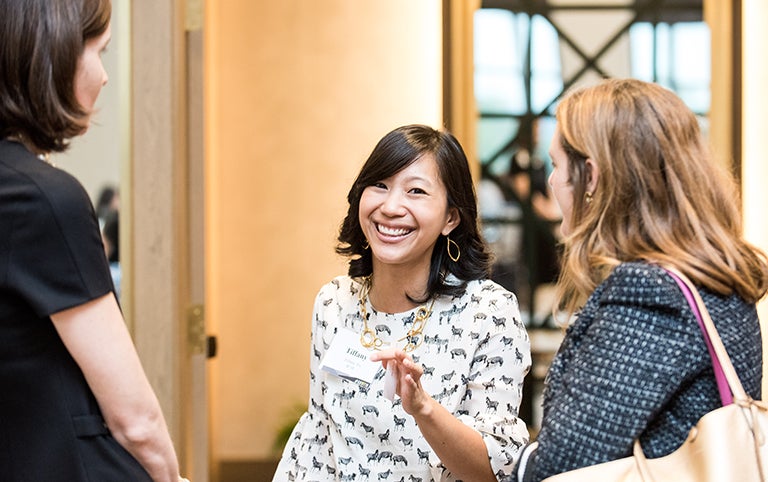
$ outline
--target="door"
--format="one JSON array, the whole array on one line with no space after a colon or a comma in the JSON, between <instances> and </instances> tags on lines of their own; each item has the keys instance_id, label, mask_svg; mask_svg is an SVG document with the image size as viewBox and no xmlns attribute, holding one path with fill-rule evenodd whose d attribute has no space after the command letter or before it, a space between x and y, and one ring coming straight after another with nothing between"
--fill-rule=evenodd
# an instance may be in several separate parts
<instances>
[{"instance_id":1,"label":"door","mask_svg":"<svg viewBox=\"0 0 768 482\"><path fill-rule=\"evenodd\" d=\"M209 481L212 464L210 460L207 361L210 352L205 322L204 245L204 181L202 71L203 56L202 1L130 0L131 32L131 159L126 174L129 244L130 258L127 262L130 294L124 304L132 326L135 343L146 372L162 406L178 455L182 474L196 482Z\"/></svg>"}]
</instances>

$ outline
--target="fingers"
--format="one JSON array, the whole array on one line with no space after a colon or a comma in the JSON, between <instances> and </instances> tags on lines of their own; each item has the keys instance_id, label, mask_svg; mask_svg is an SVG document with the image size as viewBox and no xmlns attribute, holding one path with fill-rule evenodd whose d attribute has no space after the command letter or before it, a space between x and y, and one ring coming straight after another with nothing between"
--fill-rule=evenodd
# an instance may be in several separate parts
<instances>
[{"instance_id":1,"label":"fingers","mask_svg":"<svg viewBox=\"0 0 768 482\"><path fill-rule=\"evenodd\" d=\"M369 357L371 361L381 361L390 360L395 358L395 349L389 349L385 350L374 351Z\"/></svg>"},{"instance_id":2,"label":"fingers","mask_svg":"<svg viewBox=\"0 0 768 482\"><path fill-rule=\"evenodd\" d=\"M404 383L408 385L411 390L414 391L418 389L418 385L412 374L408 373L404 378Z\"/></svg>"},{"instance_id":3,"label":"fingers","mask_svg":"<svg viewBox=\"0 0 768 482\"><path fill-rule=\"evenodd\" d=\"M384 350L375 351L370 357L370 361L374 361L395 360L401 362L405 359L411 358L405 353L401 350L397 349L388 349Z\"/></svg>"},{"instance_id":4,"label":"fingers","mask_svg":"<svg viewBox=\"0 0 768 482\"><path fill-rule=\"evenodd\" d=\"M412 374L415 375L416 380L420 379L423 373L423 368L421 365L414 363L411 358L407 358L402 361L402 365Z\"/></svg>"}]
</instances>

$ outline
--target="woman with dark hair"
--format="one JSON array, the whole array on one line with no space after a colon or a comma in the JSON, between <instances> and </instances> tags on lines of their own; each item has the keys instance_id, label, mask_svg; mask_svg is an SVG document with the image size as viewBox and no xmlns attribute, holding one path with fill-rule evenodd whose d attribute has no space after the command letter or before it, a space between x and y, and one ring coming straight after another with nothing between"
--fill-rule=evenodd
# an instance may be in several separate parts
<instances>
[{"instance_id":1,"label":"woman with dark hair","mask_svg":"<svg viewBox=\"0 0 768 482\"><path fill-rule=\"evenodd\" d=\"M631 456L636 439L649 459L666 456L681 446L698 419L722 405L708 349L693 312L673 277L659 264L672 266L690 278L697 286L747 394L755 399L760 399L762 375L762 340L755 304L768 290L768 265L764 254L743 239L737 192L732 176L711 156L695 115L674 92L656 84L630 79L613 79L572 91L561 100L556 112L557 128L549 150L555 167L549 181L563 214L564 257L559 282L559 306L567 313L576 314L548 373L544 395L542 424L536 443L526 448L513 480L538 481L555 474Z\"/></svg>"},{"instance_id":2,"label":"woman with dark hair","mask_svg":"<svg viewBox=\"0 0 768 482\"><path fill-rule=\"evenodd\" d=\"M282 481L306 474L310 479L337 480L377 476L381 480L495 480L510 472L520 447L527 441L527 428L517 416L523 379L530 366L529 344L514 295L487 279L491 259L478 231L476 200L467 158L453 135L419 124L396 128L379 141L348 192L349 210L340 230L337 252L350 258L348 276L337 277L321 289L316 299L313 318L309 408L295 428L273 480Z\"/></svg>"},{"instance_id":3,"label":"woman with dark hair","mask_svg":"<svg viewBox=\"0 0 768 482\"><path fill-rule=\"evenodd\" d=\"M72 177L47 162L49 153L65 151L69 139L86 132L96 99L107 80L100 56L110 39L110 0L0 0L0 245L0 479L11 481L153 481L176 482L180 480L176 456L160 407L144 373L116 300L98 224L91 202L81 185Z\"/></svg>"}]
</instances>

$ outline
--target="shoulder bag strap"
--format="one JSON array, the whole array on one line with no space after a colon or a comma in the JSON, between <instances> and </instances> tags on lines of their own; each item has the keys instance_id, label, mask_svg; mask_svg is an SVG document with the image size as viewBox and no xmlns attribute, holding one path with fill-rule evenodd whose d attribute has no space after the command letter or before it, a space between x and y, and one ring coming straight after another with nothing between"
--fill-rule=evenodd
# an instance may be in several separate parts
<instances>
[{"instance_id":1,"label":"shoulder bag strap","mask_svg":"<svg viewBox=\"0 0 768 482\"><path fill-rule=\"evenodd\" d=\"M733 398L744 400L748 399L720 337L698 291L690 280L677 269L670 266L662 266L675 280L685 296L691 308L694 313L703 335L709 351L722 403L724 406L733 403Z\"/></svg>"}]
</instances>

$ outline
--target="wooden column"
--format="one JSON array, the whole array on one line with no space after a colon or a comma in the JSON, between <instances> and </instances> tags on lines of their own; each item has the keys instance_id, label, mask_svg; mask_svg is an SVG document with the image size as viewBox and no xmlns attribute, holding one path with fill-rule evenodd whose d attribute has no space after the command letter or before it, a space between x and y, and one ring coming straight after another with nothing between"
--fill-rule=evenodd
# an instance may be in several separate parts
<instances>
[{"instance_id":1,"label":"wooden column","mask_svg":"<svg viewBox=\"0 0 768 482\"><path fill-rule=\"evenodd\" d=\"M127 282L124 308L131 325L136 346L149 379L158 397L184 467L184 449L179 446L183 438L184 415L181 403L184 380L182 363L186 354L185 320L188 276L186 225L186 84L183 3L176 0L133 0L131 4L132 48L132 86L131 159L123 202L128 239Z\"/></svg>"}]
</instances>

